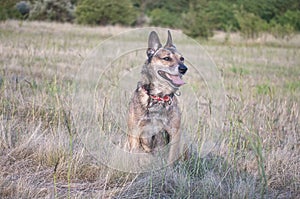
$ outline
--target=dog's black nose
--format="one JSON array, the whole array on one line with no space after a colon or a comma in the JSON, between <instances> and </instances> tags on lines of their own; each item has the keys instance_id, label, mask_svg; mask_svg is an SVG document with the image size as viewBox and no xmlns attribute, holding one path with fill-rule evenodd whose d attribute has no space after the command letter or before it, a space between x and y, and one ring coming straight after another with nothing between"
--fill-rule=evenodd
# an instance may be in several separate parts
<instances>
[{"instance_id":1,"label":"dog's black nose","mask_svg":"<svg viewBox=\"0 0 300 199\"><path fill-rule=\"evenodd\" d=\"M188 69L184 64L179 64L179 65L178 69L179 73L184 75Z\"/></svg>"}]
</instances>

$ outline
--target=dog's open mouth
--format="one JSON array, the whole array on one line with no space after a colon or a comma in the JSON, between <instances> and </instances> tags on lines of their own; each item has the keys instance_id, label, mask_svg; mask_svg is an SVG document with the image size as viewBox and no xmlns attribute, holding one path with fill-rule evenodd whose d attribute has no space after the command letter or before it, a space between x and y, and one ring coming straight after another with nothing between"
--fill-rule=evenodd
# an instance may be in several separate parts
<instances>
[{"instance_id":1,"label":"dog's open mouth","mask_svg":"<svg viewBox=\"0 0 300 199\"><path fill-rule=\"evenodd\" d=\"M158 73L159 75L168 81L173 85L176 87L178 87L184 84L186 83L182 80L181 76L182 77L181 75L172 75L166 72L159 70Z\"/></svg>"}]
</instances>

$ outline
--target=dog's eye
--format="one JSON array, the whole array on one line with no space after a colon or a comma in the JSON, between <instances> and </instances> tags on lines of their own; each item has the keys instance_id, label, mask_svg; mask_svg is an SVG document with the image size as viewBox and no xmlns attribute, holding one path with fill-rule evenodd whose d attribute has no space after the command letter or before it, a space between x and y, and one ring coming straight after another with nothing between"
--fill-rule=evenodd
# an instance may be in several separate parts
<instances>
[{"instance_id":1,"label":"dog's eye","mask_svg":"<svg viewBox=\"0 0 300 199\"><path fill-rule=\"evenodd\" d=\"M164 57L163 59L166 61L171 61L171 58L169 57Z\"/></svg>"},{"instance_id":2,"label":"dog's eye","mask_svg":"<svg viewBox=\"0 0 300 199\"><path fill-rule=\"evenodd\" d=\"M180 61L184 62L182 61L184 61L184 57L180 57Z\"/></svg>"}]
</instances>

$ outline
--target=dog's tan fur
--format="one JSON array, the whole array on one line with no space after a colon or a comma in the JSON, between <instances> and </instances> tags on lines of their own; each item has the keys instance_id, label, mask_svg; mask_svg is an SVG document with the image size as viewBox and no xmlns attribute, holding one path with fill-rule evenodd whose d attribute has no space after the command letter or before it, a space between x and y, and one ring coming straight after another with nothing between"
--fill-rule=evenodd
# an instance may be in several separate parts
<instances>
[{"instance_id":1,"label":"dog's tan fur","mask_svg":"<svg viewBox=\"0 0 300 199\"><path fill-rule=\"evenodd\" d=\"M173 44L170 32L168 30L168 39L166 44L163 48L155 31L152 31L149 36L148 47L147 54L148 58L143 67L142 72L142 80L138 84L130 104L128 119L128 138L129 150L132 152L138 151L153 152L164 146L169 144L170 148L168 160L170 163L179 158L180 139L181 135L180 133L181 113L178 106L178 101L176 97L176 93L181 85L183 85L182 77L188 68L184 65L184 57L178 52Z\"/></svg>"}]
</instances>

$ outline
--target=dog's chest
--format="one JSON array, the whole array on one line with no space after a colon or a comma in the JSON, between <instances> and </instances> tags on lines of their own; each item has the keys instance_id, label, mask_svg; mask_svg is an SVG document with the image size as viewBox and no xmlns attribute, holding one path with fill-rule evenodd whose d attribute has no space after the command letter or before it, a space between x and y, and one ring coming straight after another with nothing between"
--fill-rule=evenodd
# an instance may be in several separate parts
<instances>
[{"instance_id":1,"label":"dog's chest","mask_svg":"<svg viewBox=\"0 0 300 199\"><path fill-rule=\"evenodd\" d=\"M147 108L147 113L148 117L153 118L153 117L160 118L165 118L167 121L167 119L173 111L174 108L171 103L171 105L167 103L162 103L158 102L158 103L153 104Z\"/></svg>"}]
</instances>

